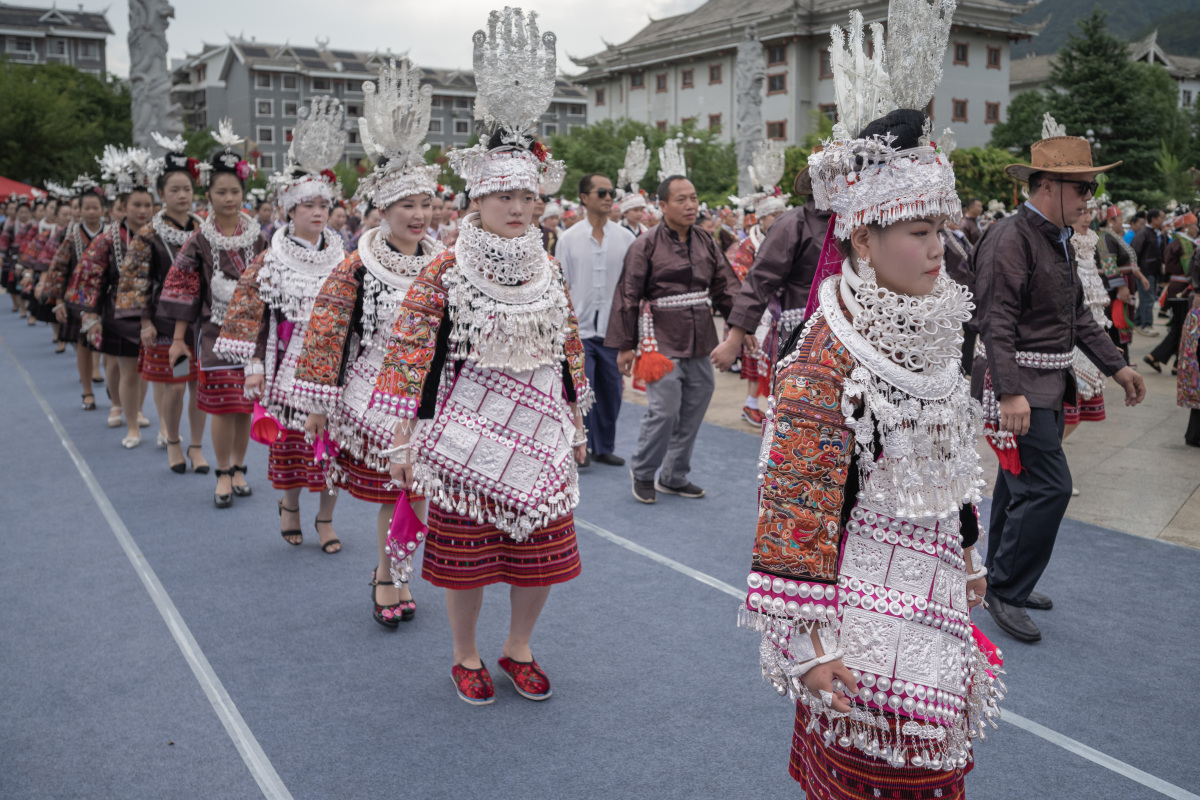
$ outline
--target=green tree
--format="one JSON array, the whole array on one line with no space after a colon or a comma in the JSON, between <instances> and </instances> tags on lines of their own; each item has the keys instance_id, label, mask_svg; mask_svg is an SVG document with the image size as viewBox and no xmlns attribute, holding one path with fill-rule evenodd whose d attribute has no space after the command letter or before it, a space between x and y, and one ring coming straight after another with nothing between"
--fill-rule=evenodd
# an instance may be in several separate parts
<instances>
[{"instance_id":1,"label":"green tree","mask_svg":"<svg viewBox=\"0 0 1200 800\"><path fill-rule=\"evenodd\" d=\"M998 199L1011 207L1013 198L1013 181L1004 171L1005 167L1016 160L1011 152L994 147L974 147L954 150L951 154L951 160L953 164L957 192L964 202L970 197L978 198L986 204L989 200Z\"/></svg>"},{"instance_id":2,"label":"green tree","mask_svg":"<svg viewBox=\"0 0 1200 800\"><path fill-rule=\"evenodd\" d=\"M0 172L5 176L37 186L50 179L69 184L81 172L97 172L95 157L105 144L130 144L131 138L130 92L126 84L113 78L102 79L69 66L56 64L38 65L15 64L0 59Z\"/></svg>"},{"instance_id":3,"label":"green tree","mask_svg":"<svg viewBox=\"0 0 1200 800\"><path fill-rule=\"evenodd\" d=\"M1041 138L1043 114L1049 110L1049 102L1042 91L1034 89L1021 92L1008 104L1007 120L994 125L989 147L1003 150L1026 160L1030 158L1030 145Z\"/></svg>"}]
</instances>

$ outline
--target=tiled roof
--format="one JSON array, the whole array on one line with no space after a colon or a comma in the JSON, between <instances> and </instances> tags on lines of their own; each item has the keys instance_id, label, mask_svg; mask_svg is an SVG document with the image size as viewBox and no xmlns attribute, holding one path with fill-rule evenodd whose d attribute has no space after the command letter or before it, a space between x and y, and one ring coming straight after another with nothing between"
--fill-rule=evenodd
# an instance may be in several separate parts
<instances>
[{"instance_id":1,"label":"tiled roof","mask_svg":"<svg viewBox=\"0 0 1200 800\"><path fill-rule=\"evenodd\" d=\"M55 8L18 6L0 3L0 27L9 28L27 28L35 30L44 30L51 27L63 32L74 31L108 34L113 33L104 13Z\"/></svg>"}]
</instances>

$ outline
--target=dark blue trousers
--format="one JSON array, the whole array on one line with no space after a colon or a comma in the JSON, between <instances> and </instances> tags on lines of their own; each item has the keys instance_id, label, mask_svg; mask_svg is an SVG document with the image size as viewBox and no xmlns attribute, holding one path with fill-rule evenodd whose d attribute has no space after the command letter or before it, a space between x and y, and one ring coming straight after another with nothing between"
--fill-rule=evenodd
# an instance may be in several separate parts
<instances>
[{"instance_id":1,"label":"dark blue trousers","mask_svg":"<svg viewBox=\"0 0 1200 800\"><path fill-rule=\"evenodd\" d=\"M585 354L585 373L595 395L594 405L584 419L588 430L588 446L594 455L612 454L615 446L616 425L622 401L623 388L622 377L617 366L617 349L604 346L602 336L582 340Z\"/></svg>"}]
</instances>

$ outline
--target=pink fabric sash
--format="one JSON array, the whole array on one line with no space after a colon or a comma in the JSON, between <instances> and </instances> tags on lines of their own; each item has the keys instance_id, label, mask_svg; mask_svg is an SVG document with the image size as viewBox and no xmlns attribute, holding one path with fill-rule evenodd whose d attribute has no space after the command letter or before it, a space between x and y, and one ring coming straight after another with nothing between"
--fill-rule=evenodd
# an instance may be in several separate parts
<instances>
[{"instance_id":1,"label":"pink fabric sash","mask_svg":"<svg viewBox=\"0 0 1200 800\"><path fill-rule=\"evenodd\" d=\"M833 214L830 219L820 254L816 271L809 293L805 313L806 321L817 308L819 301L819 287L827 277L840 273L843 258L837 247L834 231L837 220L837 215Z\"/></svg>"}]
</instances>

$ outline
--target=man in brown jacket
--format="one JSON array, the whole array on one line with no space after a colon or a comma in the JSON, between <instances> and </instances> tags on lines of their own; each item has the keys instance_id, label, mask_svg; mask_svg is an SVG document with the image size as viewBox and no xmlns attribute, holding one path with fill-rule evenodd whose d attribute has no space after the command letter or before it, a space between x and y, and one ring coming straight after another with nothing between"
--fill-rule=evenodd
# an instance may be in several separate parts
<instances>
[{"instance_id":1,"label":"man in brown jacket","mask_svg":"<svg viewBox=\"0 0 1200 800\"><path fill-rule=\"evenodd\" d=\"M1063 401L1075 397L1075 386L1069 370L1076 346L1105 374L1111 376L1125 389L1127 406L1144 400L1144 384L1083 303L1083 293L1069 243L1072 227L1095 191L1094 175L1118 165L1093 168L1089 143L1080 137L1052 136L1032 145L1033 166L1010 165L1007 174L1030 184L1029 199L1015 214L992 225L982 237L974 255L976 313L972 321L985 347L972 370L972 394L984 404L985 425L1001 460L991 508L991 528L986 559L988 609L999 627L1019 640L1036 643L1042 635L1025 608L1051 609L1051 598L1032 592L1051 556L1057 533L1071 496L1072 478L1060 443L1064 427Z\"/></svg>"},{"instance_id":2,"label":"man in brown jacket","mask_svg":"<svg viewBox=\"0 0 1200 800\"><path fill-rule=\"evenodd\" d=\"M664 221L637 238L626 253L623 270L615 292L604 345L618 350L617 363L623 374L631 375L639 340L638 321L643 301L650 305L656 350L674 363L670 372L646 385L648 408L642 420L637 450L632 458L633 495L642 503L655 503L659 492L693 498L703 497L705 490L687 481L693 445L716 384L709 356L718 342L711 309L729 315L738 285L737 278L712 236L695 226L699 203L694 185L683 176L666 177L658 191Z\"/></svg>"}]
</instances>

